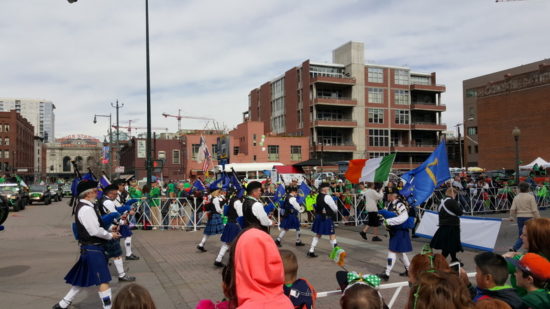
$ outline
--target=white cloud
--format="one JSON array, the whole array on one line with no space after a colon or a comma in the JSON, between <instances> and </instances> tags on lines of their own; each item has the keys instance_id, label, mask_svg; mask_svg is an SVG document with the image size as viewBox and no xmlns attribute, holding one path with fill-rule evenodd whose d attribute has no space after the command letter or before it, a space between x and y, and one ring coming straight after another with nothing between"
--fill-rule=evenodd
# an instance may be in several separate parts
<instances>
[{"instance_id":1,"label":"white cloud","mask_svg":"<svg viewBox=\"0 0 550 309\"><path fill-rule=\"evenodd\" d=\"M492 0L356 1L352 0L278 1L150 0L153 125L175 130L177 123L172 119L166 120L159 114L163 112L176 113L180 107L186 115L212 116L230 126L238 124L246 107L249 91L307 59L330 62L331 50L350 40L363 41L366 47L366 59L382 64L408 65L415 71L437 71L439 82L447 85L447 92L443 98L449 108L443 119L451 126L461 120L462 114L462 80L549 57L550 42L545 40L550 23L547 14L550 10L550 2L541 0L496 3ZM121 115L121 120L140 119L138 125L145 125L145 72L144 11L143 1L129 0L80 0L72 5L65 1L25 0L3 0L0 6L0 68L0 97L34 97L52 99L56 105L56 131L59 136L72 133L84 133L98 136L104 134L106 126L92 124L93 113L115 113L108 104L118 98L126 104ZM203 124L199 121L184 121L184 127L202 128Z\"/></svg>"}]
</instances>

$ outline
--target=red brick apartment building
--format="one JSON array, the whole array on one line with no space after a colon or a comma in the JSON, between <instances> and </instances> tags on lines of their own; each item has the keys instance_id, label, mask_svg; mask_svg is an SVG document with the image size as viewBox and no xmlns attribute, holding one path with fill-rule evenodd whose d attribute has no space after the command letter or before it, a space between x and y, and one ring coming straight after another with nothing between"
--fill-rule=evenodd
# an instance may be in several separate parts
<instances>
[{"instance_id":1,"label":"red brick apartment building","mask_svg":"<svg viewBox=\"0 0 550 309\"><path fill-rule=\"evenodd\" d=\"M27 120L14 110L7 112L0 112L0 173L11 173L30 176L34 174L34 127Z\"/></svg>"},{"instance_id":2,"label":"red brick apartment building","mask_svg":"<svg viewBox=\"0 0 550 309\"><path fill-rule=\"evenodd\" d=\"M349 42L333 51L331 63L315 63L308 60L270 81L251 91L249 95L249 108L244 114L244 118L254 122L259 121L264 122L264 130L274 135L302 136L307 138L311 157L322 157L326 161L335 161L369 157L376 157L397 152L395 168L409 169L424 161L433 150L446 126L441 121L441 115L447 108L442 104L441 95L445 90L445 86L436 84L436 73L417 73L406 67L371 64L365 64L363 43Z\"/></svg>"},{"instance_id":3,"label":"red brick apartment building","mask_svg":"<svg viewBox=\"0 0 550 309\"><path fill-rule=\"evenodd\" d=\"M519 139L520 151L520 160L526 164L540 156L550 161L550 123L549 119L550 111L550 58L532 63L477 77L463 81L463 100L465 135L465 161L468 166L478 166L489 169L500 169L504 168L513 169L515 165L515 144L512 131L516 126L522 131Z\"/></svg>"}]
</instances>

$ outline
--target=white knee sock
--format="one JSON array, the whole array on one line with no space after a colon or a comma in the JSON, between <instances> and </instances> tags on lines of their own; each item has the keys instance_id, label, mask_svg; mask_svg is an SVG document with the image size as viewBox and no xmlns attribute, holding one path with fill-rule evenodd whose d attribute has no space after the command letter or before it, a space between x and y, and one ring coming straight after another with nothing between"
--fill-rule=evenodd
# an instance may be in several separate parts
<instances>
[{"instance_id":1,"label":"white knee sock","mask_svg":"<svg viewBox=\"0 0 550 309\"><path fill-rule=\"evenodd\" d=\"M126 239L125 237L125 248L126 256L128 257L132 255L132 239L131 237L127 237Z\"/></svg>"},{"instance_id":2,"label":"white knee sock","mask_svg":"<svg viewBox=\"0 0 550 309\"><path fill-rule=\"evenodd\" d=\"M407 257L406 253L402 253L401 261L403 264L406 270L408 270L409 266L410 266L410 262L408 256Z\"/></svg>"},{"instance_id":3,"label":"white knee sock","mask_svg":"<svg viewBox=\"0 0 550 309\"><path fill-rule=\"evenodd\" d=\"M331 240L330 241L330 242L332 246L332 247L336 247L337 245L337 240L335 239Z\"/></svg>"},{"instance_id":4,"label":"white knee sock","mask_svg":"<svg viewBox=\"0 0 550 309\"><path fill-rule=\"evenodd\" d=\"M103 309L111 309L112 302L111 297L112 299L111 291L110 287L108 290L101 292L101 291L98 293L101 300L102 301Z\"/></svg>"},{"instance_id":5,"label":"white knee sock","mask_svg":"<svg viewBox=\"0 0 550 309\"><path fill-rule=\"evenodd\" d=\"M277 238L279 241L282 240L282 239L285 235L286 234L286 230L283 229L283 231L282 229L278 237Z\"/></svg>"},{"instance_id":6,"label":"white knee sock","mask_svg":"<svg viewBox=\"0 0 550 309\"><path fill-rule=\"evenodd\" d=\"M301 238L300 240L301 234L299 230L297 230L296 233L296 242L301 242Z\"/></svg>"},{"instance_id":7,"label":"white knee sock","mask_svg":"<svg viewBox=\"0 0 550 309\"><path fill-rule=\"evenodd\" d=\"M216 259L216 262L221 262L223 258L223 257L226 253L228 251L229 247L225 242L220 249L219 253Z\"/></svg>"},{"instance_id":8,"label":"white knee sock","mask_svg":"<svg viewBox=\"0 0 550 309\"><path fill-rule=\"evenodd\" d=\"M126 275L124 271L124 268L122 258L117 258L119 259L114 259L113 261L117 270L119 277L124 277Z\"/></svg>"},{"instance_id":9,"label":"white knee sock","mask_svg":"<svg viewBox=\"0 0 550 309\"><path fill-rule=\"evenodd\" d=\"M317 245L319 241L319 238L316 236L314 236L312 240L311 247L309 251L310 252L314 252L315 248Z\"/></svg>"},{"instance_id":10,"label":"white knee sock","mask_svg":"<svg viewBox=\"0 0 550 309\"><path fill-rule=\"evenodd\" d=\"M389 276L391 271L395 264L396 260L396 253L392 252L389 252L388 254L387 261L387 265L386 270L385 272L387 276Z\"/></svg>"},{"instance_id":11,"label":"white knee sock","mask_svg":"<svg viewBox=\"0 0 550 309\"><path fill-rule=\"evenodd\" d=\"M199 245L200 247L204 247L204 245L206 242L208 238L208 235L203 235L202 239Z\"/></svg>"},{"instance_id":12,"label":"white knee sock","mask_svg":"<svg viewBox=\"0 0 550 309\"><path fill-rule=\"evenodd\" d=\"M82 288L76 286L72 286L68 293L67 293L59 303L59 305L63 308L67 308L72 302L76 296L82 289Z\"/></svg>"}]
</instances>

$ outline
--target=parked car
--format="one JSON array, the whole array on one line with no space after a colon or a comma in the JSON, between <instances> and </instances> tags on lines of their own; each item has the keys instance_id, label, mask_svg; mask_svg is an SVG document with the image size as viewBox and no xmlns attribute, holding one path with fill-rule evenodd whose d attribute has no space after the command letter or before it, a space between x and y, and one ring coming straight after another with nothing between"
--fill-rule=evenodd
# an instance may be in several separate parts
<instances>
[{"instance_id":1,"label":"parked car","mask_svg":"<svg viewBox=\"0 0 550 309\"><path fill-rule=\"evenodd\" d=\"M7 200L2 196L0 196L0 230L2 230L1 224L2 225L4 223L7 218L9 214L9 208Z\"/></svg>"},{"instance_id":2,"label":"parked car","mask_svg":"<svg viewBox=\"0 0 550 309\"><path fill-rule=\"evenodd\" d=\"M46 185L32 185L30 186L29 195L29 204L32 204L34 202L43 202L45 206L46 205L51 204L52 200L52 198L50 190L48 186Z\"/></svg>"},{"instance_id":3,"label":"parked car","mask_svg":"<svg viewBox=\"0 0 550 309\"><path fill-rule=\"evenodd\" d=\"M29 197L25 188L20 185L16 183L2 183L0 186L0 196L4 197L7 204L14 211L18 211L23 210L29 201Z\"/></svg>"},{"instance_id":4,"label":"parked car","mask_svg":"<svg viewBox=\"0 0 550 309\"><path fill-rule=\"evenodd\" d=\"M62 193L57 185L53 184L54 185L48 185L48 187L50 191L51 196L51 200L55 202L63 200L62 199Z\"/></svg>"},{"instance_id":5,"label":"parked car","mask_svg":"<svg viewBox=\"0 0 550 309\"><path fill-rule=\"evenodd\" d=\"M62 196L65 197L71 197L72 195L71 186L70 184L66 184L61 187L62 192Z\"/></svg>"}]
</instances>

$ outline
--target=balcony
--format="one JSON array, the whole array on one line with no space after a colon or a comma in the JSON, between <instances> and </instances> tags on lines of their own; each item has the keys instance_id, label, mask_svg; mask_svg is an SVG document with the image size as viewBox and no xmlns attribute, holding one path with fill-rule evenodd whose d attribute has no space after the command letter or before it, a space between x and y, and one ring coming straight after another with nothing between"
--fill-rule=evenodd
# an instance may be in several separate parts
<instances>
[{"instance_id":1,"label":"balcony","mask_svg":"<svg viewBox=\"0 0 550 309\"><path fill-rule=\"evenodd\" d=\"M353 99L349 98L343 98L345 97L339 98L327 97L323 96L319 96L313 100L314 105L315 104L322 105L326 105L347 106L355 106L357 105L357 101Z\"/></svg>"},{"instance_id":2,"label":"balcony","mask_svg":"<svg viewBox=\"0 0 550 309\"><path fill-rule=\"evenodd\" d=\"M446 111L446 105L443 104L437 105L435 103L417 102L412 102L411 105L411 110L418 110L433 111L437 111L441 112Z\"/></svg>"},{"instance_id":3,"label":"balcony","mask_svg":"<svg viewBox=\"0 0 550 309\"><path fill-rule=\"evenodd\" d=\"M411 84L410 86L410 90L412 91L416 90L427 91L440 92L444 92L447 90L446 89L445 85L437 84L432 84L428 85L424 84Z\"/></svg>"},{"instance_id":4,"label":"balcony","mask_svg":"<svg viewBox=\"0 0 550 309\"><path fill-rule=\"evenodd\" d=\"M339 144L332 144L318 145L320 144L315 145L314 150L320 152L320 151L327 152L345 152L356 151L357 147L352 143L341 143ZM321 138L323 137L318 137Z\"/></svg>"},{"instance_id":5,"label":"balcony","mask_svg":"<svg viewBox=\"0 0 550 309\"><path fill-rule=\"evenodd\" d=\"M421 122L413 121L412 126L411 124L411 129L416 130L424 130L443 131L447 129L447 128L446 124L442 123L428 122Z\"/></svg>"},{"instance_id":6,"label":"balcony","mask_svg":"<svg viewBox=\"0 0 550 309\"><path fill-rule=\"evenodd\" d=\"M317 76L311 78L311 83L317 83L332 84L351 85L355 85L356 83L356 79L351 77L347 77L344 75L337 75L329 76L317 75Z\"/></svg>"},{"instance_id":7,"label":"balcony","mask_svg":"<svg viewBox=\"0 0 550 309\"><path fill-rule=\"evenodd\" d=\"M437 145L421 144L416 144L412 143L414 144L397 144L393 146L393 149L397 152L424 152L429 153L433 152Z\"/></svg>"},{"instance_id":8,"label":"balcony","mask_svg":"<svg viewBox=\"0 0 550 309\"><path fill-rule=\"evenodd\" d=\"M424 162L414 162L413 160L412 164L409 162L399 162L395 161L392 166L392 169L397 170L410 170L415 168L421 165Z\"/></svg>"},{"instance_id":9,"label":"balcony","mask_svg":"<svg viewBox=\"0 0 550 309\"><path fill-rule=\"evenodd\" d=\"M313 126L320 127L336 127L349 128L353 128L357 126L357 122L351 119L339 119L327 117L328 118L318 118L314 121Z\"/></svg>"}]
</instances>

